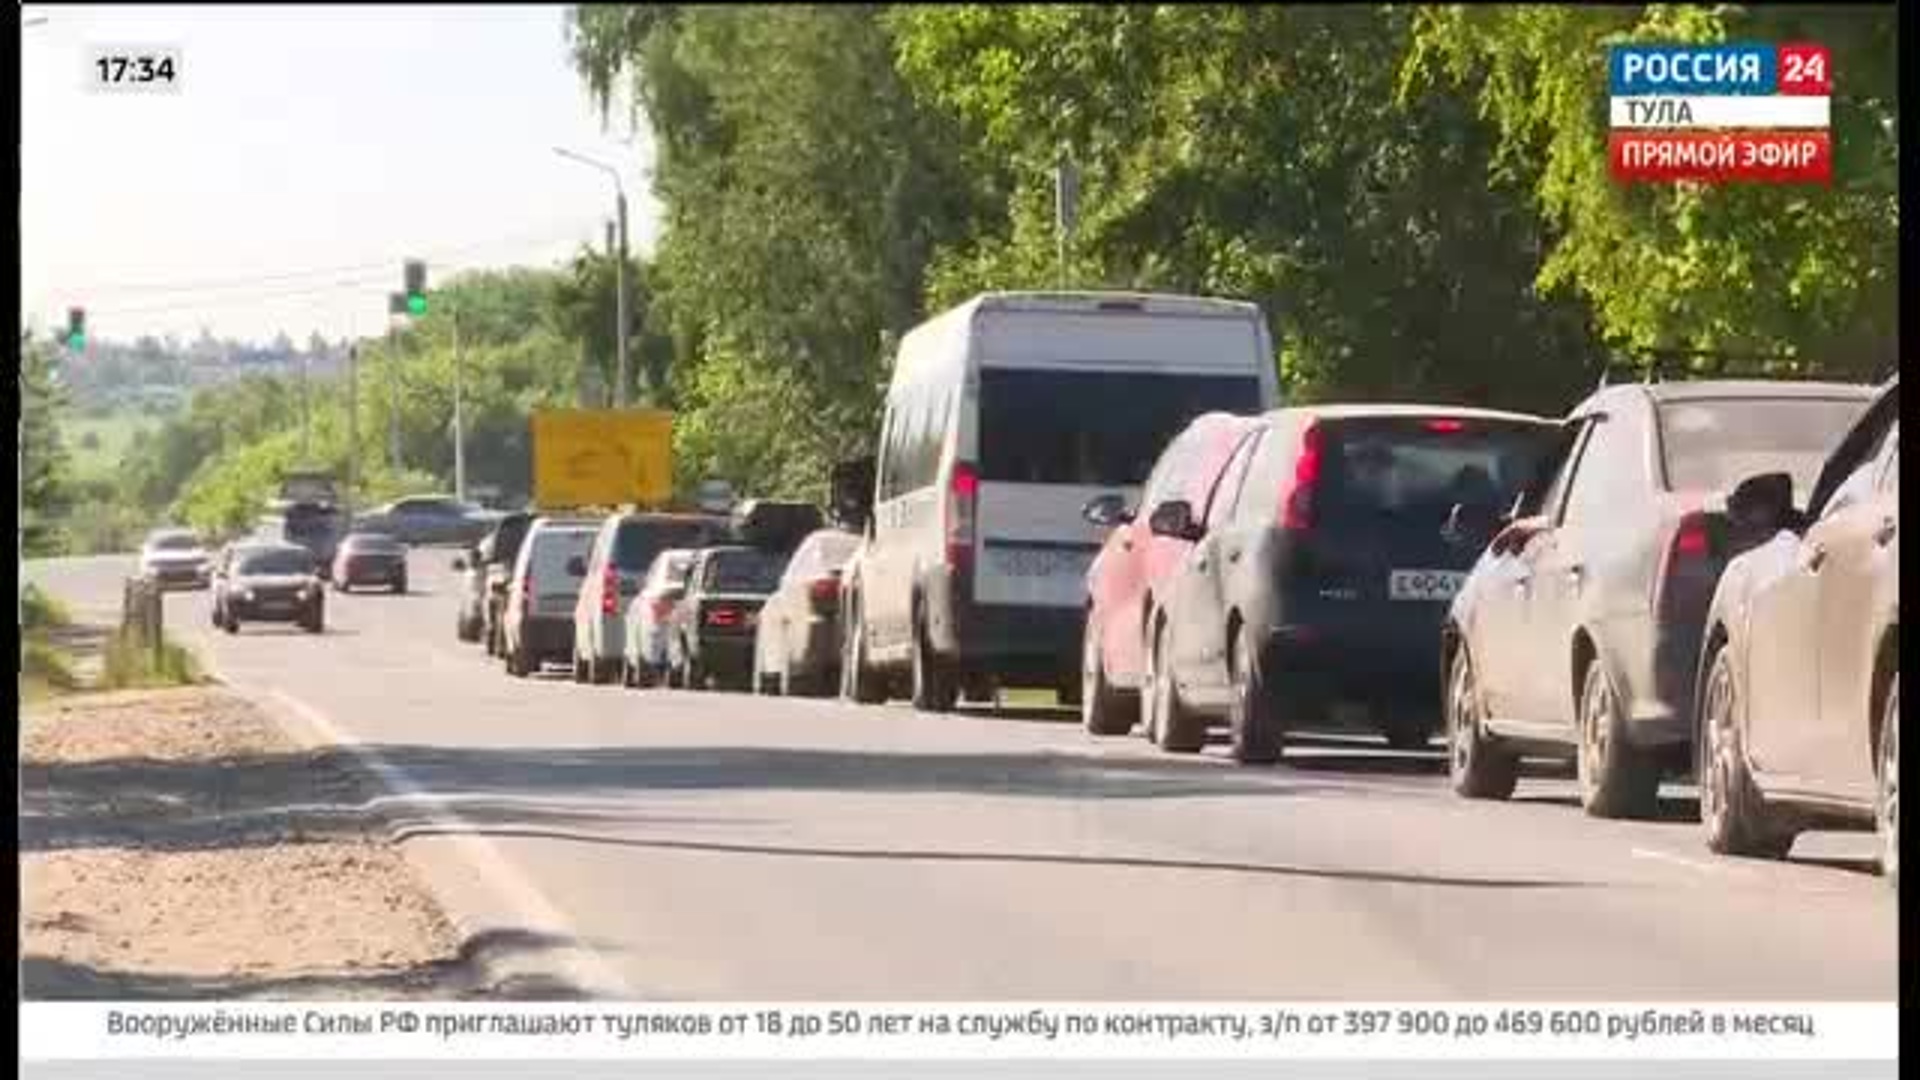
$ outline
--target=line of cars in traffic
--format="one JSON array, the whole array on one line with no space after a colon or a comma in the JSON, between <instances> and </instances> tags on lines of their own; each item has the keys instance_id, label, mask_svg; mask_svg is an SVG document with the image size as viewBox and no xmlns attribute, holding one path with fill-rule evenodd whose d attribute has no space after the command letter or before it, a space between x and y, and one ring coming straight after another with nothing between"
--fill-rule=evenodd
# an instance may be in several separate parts
<instances>
[{"instance_id":1,"label":"line of cars in traffic","mask_svg":"<svg viewBox=\"0 0 1920 1080\"><path fill-rule=\"evenodd\" d=\"M931 319L904 337L891 377L876 453L835 473L833 505L853 531L828 530L786 547L744 544L724 519L526 520L540 551L479 558L460 633L489 641L511 671L557 660L581 681L839 694L861 704L899 696L935 713L1021 685L1053 688L1097 736L1139 732L1167 752L1195 753L1218 727L1239 762L1278 762L1301 731L1358 726L1408 749L1444 734L1451 787L1465 798L1507 798L1527 757L1570 760L1588 814L1628 818L1653 812L1662 780L1695 775L1708 844L1716 851L1782 855L1802 828L1876 826L1889 876L1898 877L1897 378L1881 386L1770 380L1645 381L1603 387L1560 418L1435 403L1282 405L1263 316L1252 304L1141 294L987 294Z\"/></svg>"}]
</instances>

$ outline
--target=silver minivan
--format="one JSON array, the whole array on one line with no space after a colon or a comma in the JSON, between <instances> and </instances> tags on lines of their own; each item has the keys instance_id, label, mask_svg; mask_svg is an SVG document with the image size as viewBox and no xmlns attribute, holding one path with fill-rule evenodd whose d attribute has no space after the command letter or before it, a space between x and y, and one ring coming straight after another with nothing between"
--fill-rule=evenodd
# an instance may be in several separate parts
<instances>
[{"instance_id":1,"label":"silver minivan","mask_svg":"<svg viewBox=\"0 0 1920 1080\"><path fill-rule=\"evenodd\" d=\"M731 533L727 518L704 514L620 513L605 518L595 533L573 615L572 669L575 682L608 683L619 679L626 651L624 643L627 609L658 554L669 549L695 549L726 541Z\"/></svg>"},{"instance_id":2,"label":"silver minivan","mask_svg":"<svg viewBox=\"0 0 1920 1080\"><path fill-rule=\"evenodd\" d=\"M534 523L518 553L509 585L502 625L504 666L510 674L522 677L533 674L546 664L565 662L572 657L573 614L585 572L585 560L595 536L595 522L541 519Z\"/></svg>"}]
</instances>

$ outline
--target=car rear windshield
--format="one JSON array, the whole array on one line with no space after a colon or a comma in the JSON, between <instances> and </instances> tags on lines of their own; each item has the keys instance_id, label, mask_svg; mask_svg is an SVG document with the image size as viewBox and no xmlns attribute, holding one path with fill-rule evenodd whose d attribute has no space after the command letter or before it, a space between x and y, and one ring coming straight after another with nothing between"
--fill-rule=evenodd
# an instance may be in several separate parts
<instances>
[{"instance_id":1,"label":"car rear windshield","mask_svg":"<svg viewBox=\"0 0 1920 1080\"><path fill-rule=\"evenodd\" d=\"M243 556L240 563L240 573L252 575L291 575L312 573L314 562L311 554L303 550L277 549L252 553Z\"/></svg>"},{"instance_id":2,"label":"car rear windshield","mask_svg":"<svg viewBox=\"0 0 1920 1080\"><path fill-rule=\"evenodd\" d=\"M817 559L822 569L830 570L842 569L858 549L860 538L850 534L834 534L821 537L816 547Z\"/></svg>"},{"instance_id":3,"label":"car rear windshield","mask_svg":"<svg viewBox=\"0 0 1920 1080\"><path fill-rule=\"evenodd\" d=\"M580 580L567 572L567 563L576 556L584 558L591 550L595 533L586 529L567 529L563 530L544 530L533 534L530 567L531 575L538 586L544 589L559 588L570 582L577 586Z\"/></svg>"},{"instance_id":4,"label":"car rear windshield","mask_svg":"<svg viewBox=\"0 0 1920 1080\"><path fill-rule=\"evenodd\" d=\"M784 567L783 559L758 551L729 551L717 553L710 557L705 570L705 586L708 591L719 592L772 593L778 586Z\"/></svg>"},{"instance_id":5,"label":"car rear windshield","mask_svg":"<svg viewBox=\"0 0 1920 1080\"><path fill-rule=\"evenodd\" d=\"M1262 406L1260 383L1254 376L1185 375L1039 369L987 368L981 371L979 406L979 448L981 479L991 481L1131 487L1143 482L1164 446L1197 416L1210 411L1256 413Z\"/></svg>"},{"instance_id":6,"label":"car rear windshield","mask_svg":"<svg viewBox=\"0 0 1920 1080\"><path fill-rule=\"evenodd\" d=\"M190 534L167 534L153 538L150 542L150 548L159 551L186 551L196 549L199 545L198 539Z\"/></svg>"},{"instance_id":7,"label":"car rear windshield","mask_svg":"<svg viewBox=\"0 0 1920 1080\"><path fill-rule=\"evenodd\" d=\"M658 585L671 588L684 586L692 565L693 557L690 551L661 555L660 561L655 569L655 575Z\"/></svg>"},{"instance_id":8,"label":"car rear windshield","mask_svg":"<svg viewBox=\"0 0 1920 1080\"><path fill-rule=\"evenodd\" d=\"M388 554L397 553L402 550L400 543L390 536L374 534L356 534L348 537L347 544L350 549L357 552Z\"/></svg>"},{"instance_id":9,"label":"car rear windshield","mask_svg":"<svg viewBox=\"0 0 1920 1080\"><path fill-rule=\"evenodd\" d=\"M497 528L493 544L493 560L510 566L518 556L519 549L534 520L530 515L505 519Z\"/></svg>"},{"instance_id":10,"label":"car rear windshield","mask_svg":"<svg viewBox=\"0 0 1920 1080\"><path fill-rule=\"evenodd\" d=\"M695 520L655 519L641 519L624 520L617 528L613 553L613 562L620 570L632 573L644 573L661 552L675 548L697 548L722 538L723 530L718 523Z\"/></svg>"},{"instance_id":11,"label":"car rear windshield","mask_svg":"<svg viewBox=\"0 0 1920 1080\"><path fill-rule=\"evenodd\" d=\"M1796 492L1803 497L1812 489L1827 456L1868 404L1864 400L1825 398L1750 397L1669 401L1659 405L1661 441L1669 490L1719 491L1729 489L1754 474L1785 471L1793 477Z\"/></svg>"},{"instance_id":12,"label":"car rear windshield","mask_svg":"<svg viewBox=\"0 0 1920 1080\"><path fill-rule=\"evenodd\" d=\"M1426 531L1444 524L1456 503L1496 511L1511 507L1553 445L1557 429L1551 426L1436 417L1352 420L1329 423L1323 445L1323 489L1314 496L1329 526L1402 524Z\"/></svg>"}]
</instances>

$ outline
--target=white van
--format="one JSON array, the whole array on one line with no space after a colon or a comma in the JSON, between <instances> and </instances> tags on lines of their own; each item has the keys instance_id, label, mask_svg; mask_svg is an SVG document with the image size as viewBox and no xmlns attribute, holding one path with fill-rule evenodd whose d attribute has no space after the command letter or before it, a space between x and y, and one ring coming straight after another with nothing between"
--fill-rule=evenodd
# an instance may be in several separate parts
<instances>
[{"instance_id":1,"label":"white van","mask_svg":"<svg viewBox=\"0 0 1920 1080\"><path fill-rule=\"evenodd\" d=\"M1164 444L1196 416L1214 410L1256 414L1279 404L1274 351L1261 309L1249 303L1179 296L1124 293L997 293L981 295L916 327L902 339L886 401L866 544L847 573L842 685L848 698L875 703L905 676L916 708L950 710L963 687L978 696L997 684L1054 687L1070 702L1077 696L1086 571L1103 538L1081 511L1092 497L1117 492L1131 503Z\"/></svg>"}]
</instances>

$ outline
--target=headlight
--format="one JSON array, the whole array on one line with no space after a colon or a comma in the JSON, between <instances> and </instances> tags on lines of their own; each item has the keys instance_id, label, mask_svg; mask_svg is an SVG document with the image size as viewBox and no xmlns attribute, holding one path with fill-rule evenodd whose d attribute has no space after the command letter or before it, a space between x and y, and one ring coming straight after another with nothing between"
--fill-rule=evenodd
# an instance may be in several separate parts
<instances>
[{"instance_id":1,"label":"headlight","mask_svg":"<svg viewBox=\"0 0 1920 1080\"><path fill-rule=\"evenodd\" d=\"M241 602L246 603L252 602L254 598L253 591L247 588L243 588L237 591L237 597Z\"/></svg>"}]
</instances>

